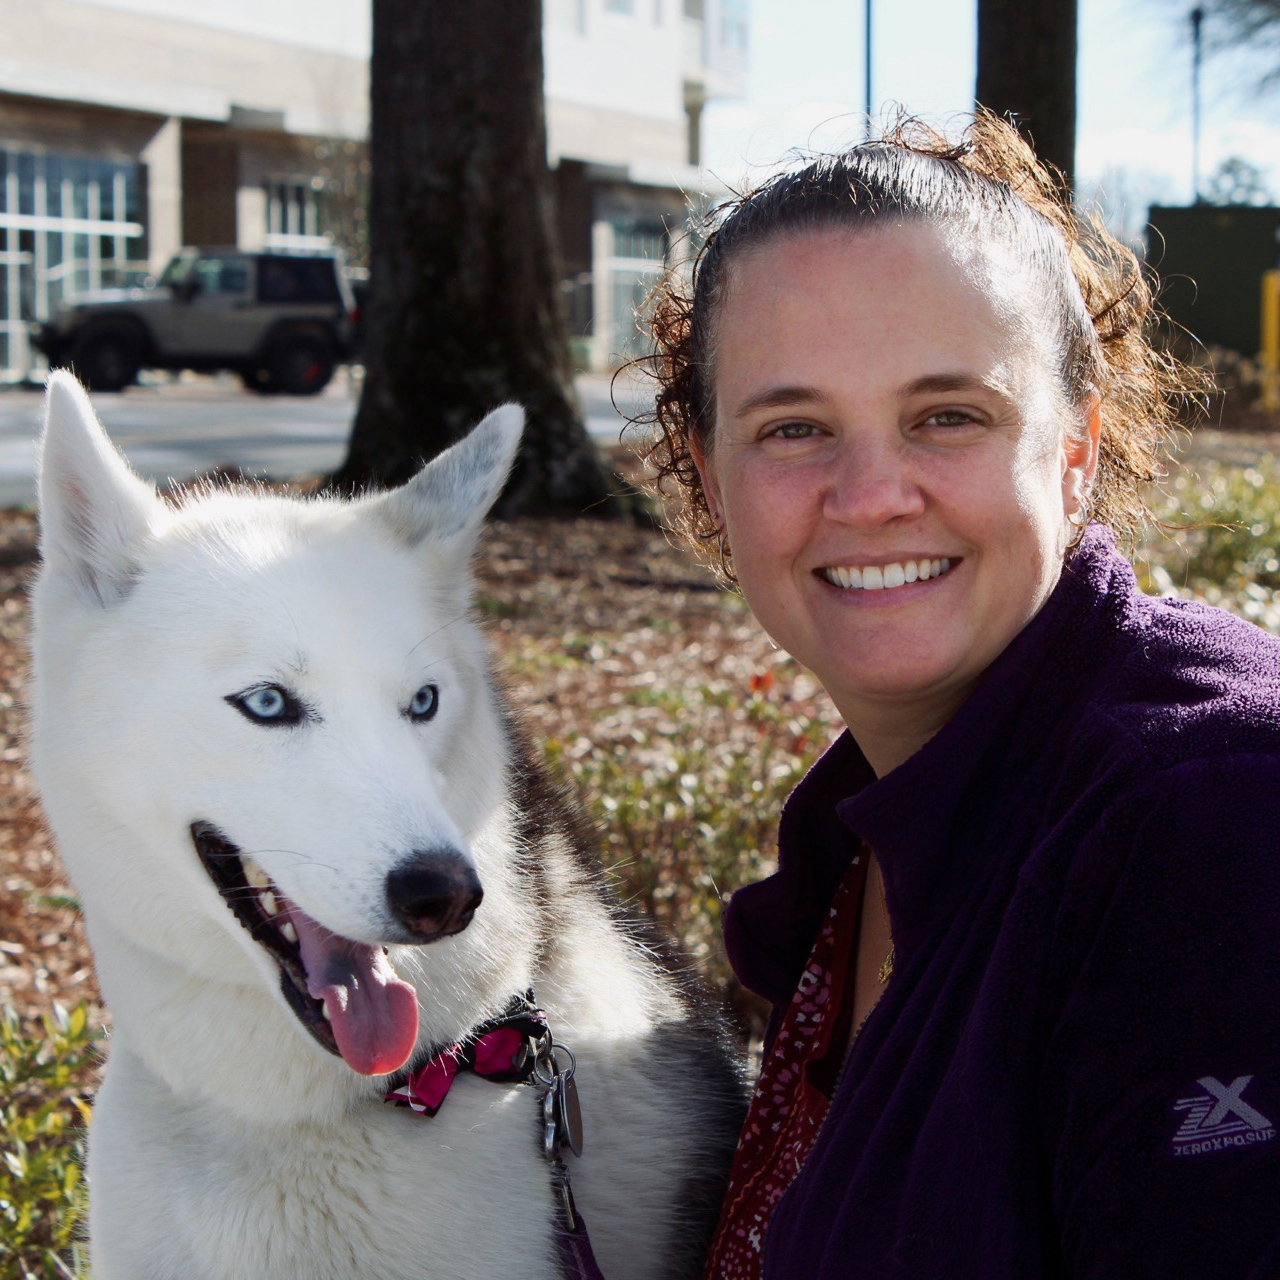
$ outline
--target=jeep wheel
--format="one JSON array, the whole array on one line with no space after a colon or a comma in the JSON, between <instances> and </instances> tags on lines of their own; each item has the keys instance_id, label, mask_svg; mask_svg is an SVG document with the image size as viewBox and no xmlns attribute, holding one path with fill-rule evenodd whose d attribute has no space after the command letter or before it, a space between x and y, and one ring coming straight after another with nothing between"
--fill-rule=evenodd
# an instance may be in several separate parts
<instances>
[{"instance_id":1,"label":"jeep wheel","mask_svg":"<svg viewBox=\"0 0 1280 1280\"><path fill-rule=\"evenodd\" d=\"M309 333L296 333L282 336L273 347L268 365L271 384L281 393L295 395L313 395L319 393L331 380L335 365L334 353L329 343L322 337Z\"/></svg>"},{"instance_id":2,"label":"jeep wheel","mask_svg":"<svg viewBox=\"0 0 1280 1280\"><path fill-rule=\"evenodd\" d=\"M107 330L85 334L72 348L71 365L90 391L103 392L116 392L135 382L141 363L140 346L135 337L126 331Z\"/></svg>"}]
</instances>

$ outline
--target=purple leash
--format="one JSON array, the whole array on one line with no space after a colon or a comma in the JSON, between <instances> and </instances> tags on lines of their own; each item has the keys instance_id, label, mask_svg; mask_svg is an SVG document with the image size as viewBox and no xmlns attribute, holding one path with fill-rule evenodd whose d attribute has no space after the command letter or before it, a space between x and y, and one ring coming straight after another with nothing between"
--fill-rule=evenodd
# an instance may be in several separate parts
<instances>
[{"instance_id":1,"label":"purple leash","mask_svg":"<svg viewBox=\"0 0 1280 1280\"><path fill-rule=\"evenodd\" d=\"M593 1253L587 1233L586 1224L580 1214L575 1214L576 1231L571 1229L562 1215L557 1225L557 1238L564 1263L565 1280L604 1280Z\"/></svg>"}]
</instances>

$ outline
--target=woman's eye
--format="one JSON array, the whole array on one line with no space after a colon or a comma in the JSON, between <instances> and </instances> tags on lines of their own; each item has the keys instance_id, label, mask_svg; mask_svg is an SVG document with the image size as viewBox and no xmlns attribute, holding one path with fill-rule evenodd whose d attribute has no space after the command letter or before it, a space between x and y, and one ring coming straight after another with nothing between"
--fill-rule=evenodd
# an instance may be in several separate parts
<instances>
[{"instance_id":1,"label":"woman's eye","mask_svg":"<svg viewBox=\"0 0 1280 1280\"><path fill-rule=\"evenodd\" d=\"M941 410L930 414L925 421L926 425L934 425L948 427L961 426L974 424L976 420L969 412L962 410Z\"/></svg>"},{"instance_id":2,"label":"woman's eye","mask_svg":"<svg viewBox=\"0 0 1280 1280\"><path fill-rule=\"evenodd\" d=\"M817 429L813 424L802 422L786 422L769 430L768 435L777 438L789 440L805 439L815 434Z\"/></svg>"},{"instance_id":3,"label":"woman's eye","mask_svg":"<svg viewBox=\"0 0 1280 1280\"><path fill-rule=\"evenodd\" d=\"M436 686L428 684L420 688L415 694L409 704L407 714L411 720L420 722L431 719L437 710L438 702L438 690Z\"/></svg>"},{"instance_id":4,"label":"woman's eye","mask_svg":"<svg viewBox=\"0 0 1280 1280\"><path fill-rule=\"evenodd\" d=\"M305 709L289 691L277 685L262 685L228 697L227 701L253 722L268 724L298 724L305 716Z\"/></svg>"}]
</instances>

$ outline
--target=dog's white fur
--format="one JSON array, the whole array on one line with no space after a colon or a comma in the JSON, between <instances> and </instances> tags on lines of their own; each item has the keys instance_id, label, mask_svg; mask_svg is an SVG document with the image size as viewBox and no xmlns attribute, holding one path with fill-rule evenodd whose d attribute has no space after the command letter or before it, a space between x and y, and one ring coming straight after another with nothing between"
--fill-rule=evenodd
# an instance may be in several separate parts
<instances>
[{"instance_id":1,"label":"dog's white fur","mask_svg":"<svg viewBox=\"0 0 1280 1280\"><path fill-rule=\"evenodd\" d=\"M212 821L303 910L338 935L389 947L394 968L417 990L420 1047L452 1043L532 986L556 1036L576 1053L587 1147L570 1172L600 1265L610 1280L668 1280L690 1268L705 1207L733 1141L737 1087L714 1034L698 1026L679 987L621 922L577 849L572 815L563 818L520 754L469 611L471 558L483 517L502 486L522 432L519 409L501 408L400 490L351 502L209 491L170 506L130 470L103 433L79 384L60 372L49 383L40 477L42 566L35 589L31 761L57 843L80 896L114 1030L88 1147L94 1280L379 1280L560 1277L552 1189L541 1151L537 1090L461 1075L433 1120L382 1102L386 1078L360 1075L309 1036L282 996L277 965L238 922L196 856L189 825ZM485 897L469 928L426 946L397 945L386 907L385 876L407 852L444 847L461 851L478 873ZM291 688L316 714L291 729L253 723L225 699L263 683ZM439 713L427 723L410 722L404 705L427 680L439 687Z\"/></svg>"}]
</instances>

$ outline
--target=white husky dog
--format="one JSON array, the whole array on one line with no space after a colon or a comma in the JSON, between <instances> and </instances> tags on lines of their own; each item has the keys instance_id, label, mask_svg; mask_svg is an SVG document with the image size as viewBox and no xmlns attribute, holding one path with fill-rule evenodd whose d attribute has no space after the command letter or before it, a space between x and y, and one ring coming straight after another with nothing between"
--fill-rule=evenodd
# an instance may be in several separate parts
<instances>
[{"instance_id":1,"label":"white husky dog","mask_svg":"<svg viewBox=\"0 0 1280 1280\"><path fill-rule=\"evenodd\" d=\"M501 408L400 490L348 502L209 491L170 506L127 468L70 374L49 381L39 487L42 565L35 590L31 758L49 820L80 897L114 1031L89 1143L90 1243L94 1280L485 1280L589 1275L559 1181L561 1146L577 1143L564 1050L550 1051L529 991L555 1039L573 1052L586 1134L581 1159L567 1156L575 1202L608 1280L666 1280L696 1273L740 1120L739 1085L721 1037L612 905L583 846L585 824L542 775L491 683L481 638L469 617L470 561L483 518L504 482L522 430L518 408Z\"/></svg>"}]
</instances>

